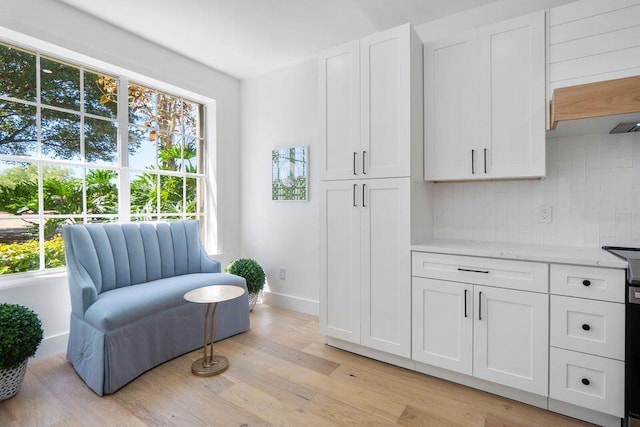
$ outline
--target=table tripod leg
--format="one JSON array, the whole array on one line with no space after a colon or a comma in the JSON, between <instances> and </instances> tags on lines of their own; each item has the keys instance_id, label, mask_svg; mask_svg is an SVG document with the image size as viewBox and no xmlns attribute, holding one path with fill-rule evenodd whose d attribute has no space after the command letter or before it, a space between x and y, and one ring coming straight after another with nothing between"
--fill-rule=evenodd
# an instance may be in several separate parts
<instances>
[{"instance_id":1,"label":"table tripod leg","mask_svg":"<svg viewBox=\"0 0 640 427\"><path fill-rule=\"evenodd\" d=\"M217 303L213 303L213 311L211 308L212 303L209 303L204 318L204 357L193 362L192 367L193 374L200 376L212 376L222 373L228 366L228 360L225 356L213 354L213 345L215 334L215 315L217 307Z\"/></svg>"}]
</instances>

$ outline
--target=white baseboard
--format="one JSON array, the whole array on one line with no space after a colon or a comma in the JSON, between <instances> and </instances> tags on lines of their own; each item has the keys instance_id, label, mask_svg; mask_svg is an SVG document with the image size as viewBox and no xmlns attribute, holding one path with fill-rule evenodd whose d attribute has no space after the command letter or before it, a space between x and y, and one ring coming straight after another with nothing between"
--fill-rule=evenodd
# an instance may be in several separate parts
<instances>
[{"instance_id":1,"label":"white baseboard","mask_svg":"<svg viewBox=\"0 0 640 427\"><path fill-rule=\"evenodd\" d=\"M319 302L294 296L265 291L263 295L263 303L271 305L316 316L319 316Z\"/></svg>"},{"instance_id":2,"label":"white baseboard","mask_svg":"<svg viewBox=\"0 0 640 427\"><path fill-rule=\"evenodd\" d=\"M489 381L426 364L420 362L416 362L416 371L470 387L521 402L544 409L548 409L548 397L539 395L525 391L516 389Z\"/></svg>"},{"instance_id":3,"label":"white baseboard","mask_svg":"<svg viewBox=\"0 0 640 427\"><path fill-rule=\"evenodd\" d=\"M41 359L62 353L66 353L69 334L68 332L56 335L50 337L44 338L39 347L34 357L36 359Z\"/></svg>"},{"instance_id":4,"label":"white baseboard","mask_svg":"<svg viewBox=\"0 0 640 427\"><path fill-rule=\"evenodd\" d=\"M549 401L549 410L565 415L587 421L605 427L620 427L622 419L608 414L597 412L587 408L577 406L550 398Z\"/></svg>"}]
</instances>

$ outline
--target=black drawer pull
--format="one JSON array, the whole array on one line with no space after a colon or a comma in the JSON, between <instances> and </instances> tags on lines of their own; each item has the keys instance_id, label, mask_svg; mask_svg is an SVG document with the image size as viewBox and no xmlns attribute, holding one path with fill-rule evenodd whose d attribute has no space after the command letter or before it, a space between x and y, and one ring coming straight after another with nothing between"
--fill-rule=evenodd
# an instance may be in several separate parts
<instances>
[{"instance_id":1,"label":"black drawer pull","mask_svg":"<svg viewBox=\"0 0 640 427\"><path fill-rule=\"evenodd\" d=\"M589 379L585 378L584 377L581 381L583 385L587 385L586 386L590 385L590 383Z\"/></svg>"},{"instance_id":2,"label":"black drawer pull","mask_svg":"<svg viewBox=\"0 0 640 427\"><path fill-rule=\"evenodd\" d=\"M582 284L587 287L591 285L591 284L590 280L583 280Z\"/></svg>"},{"instance_id":3,"label":"black drawer pull","mask_svg":"<svg viewBox=\"0 0 640 427\"><path fill-rule=\"evenodd\" d=\"M466 272L471 272L487 274L490 272L487 270L479 270L469 269L459 268L456 270Z\"/></svg>"},{"instance_id":4,"label":"black drawer pull","mask_svg":"<svg viewBox=\"0 0 640 427\"><path fill-rule=\"evenodd\" d=\"M592 328L589 327L591 326L587 324L583 324L582 327L583 330L588 331Z\"/></svg>"},{"instance_id":5,"label":"black drawer pull","mask_svg":"<svg viewBox=\"0 0 640 427\"><path fill-rule=\"evenodd\" d=\"M482 320L482 309L481 305L482 301L482 291L480 291L478 300L479 304L478 306L479 308L478 313L479 311L479 316L478 320Z\"/></svg>"}]
</instances>

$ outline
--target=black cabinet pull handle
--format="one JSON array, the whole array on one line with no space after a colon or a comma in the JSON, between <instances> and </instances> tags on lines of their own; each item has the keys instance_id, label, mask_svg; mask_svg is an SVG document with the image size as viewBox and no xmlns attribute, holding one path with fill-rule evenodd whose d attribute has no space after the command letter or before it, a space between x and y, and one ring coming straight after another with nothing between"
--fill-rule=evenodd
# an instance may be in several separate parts
<instances>
[{"instance_id":1,"label":"black cabinet pull handle","mask_svg":"<svg viewBox=\"0 0 640 427\"><path fill-rule=\"evenodd\" d=\"M587 287L591 285L591 284L590 280L583 280L582 284Z\"/></svg>"},{"instance_id":2,"label":"black cabinet pull handle","mask_svg":"<svg viewBox=\"0 0 640 427\"><path fill-rule=\"evenodd\" d=\"M590 385L590 383L589 379L585 378L584 377L581 381L583 385L587 385L586 386Z\"/></svg>"},{"instance_id":3,"label":"black cabinet pull handle","mask_svg":"<svg viewBox=\"0 0 640 427\"><path fill-rule=\"evenodd\" d=\"M486 175L487 171L487 148L484 148L484 172Z\"/></svg>"},{"instance_id":4,"label":"black cabinet pull handle","mask_svg":"<svg viewBox=\"0 0 640 427\"><path fill-rule=\"evenodd\" d=\"M474 163L475 163L474 159L475 155L475 151L473 148L471 151L471 156L472 170L472 174L475 174L475 168Z\"/></svg>"},{"instance_id":5,"label":"black cabinet pull handle","mask_svg":"<svg viewBox=\"0 0 640 427\"><path fill-rule=\"evenodd\" d=\"M479 294L479 320L482 320L482 311L481 307L482 299L482 291L480 291Z\"/></svg>"},{"instance_id":6,"label":"black cabinet pull handle","mask_svg":"<svg viewBox=\"0 0 640 427\"><path fill-rule=\"evenodd\" d=\"M362 207L367 207L365 203L365 192L366 184L362 184Z\"/></svg>"},{"instance_id":7,"label":"black cabinet pull handle","mask_svg":"<svg viewBox=\"0 0 640 427\"><path fill-rule=\"evenodd\" d=\"M583 330L588 331L592 328L589 327L591 326L587 324L583 324L582 327Z\"/></svg>"},{"instance_id":8,"label":"black cabinet pull handle","mask_svg":"<svg viewBox=\"0 0 640 427\"><path fill-rule=\"evenodd\" d=\"M357 175L356 169L357 157L357 152L353 152L353 174L356 175Z\"/></svg>"},{"instance_id":9,"label":"black cabinet pull handle","mask_svg":"<svg viewBox=\"0 0 640 427\"><path fill-rule=\"evenodd\" d=\"M362 173L365 174L366 174L366 167L365 169L366 161L366 154L367 152L363 150L362 155L363 158L362 163Z\"/></svg>"},{"instance_id":10,"label":"black cabinet pull handle","mask_svg":"<svg viewBox=\"0 0 640 427\"><path fill-rule=\"evenodd\" d=\"M356 207L357 207L356 198L356 192L357 184L353 184L353 206Z\"/></svg>"},{"instance_id":11,"label":"black cabinet pull handle","mask_svg":"<svg viewBox=\"0 0 640 427\"><path fill-rule=\"evenodd\" d=\"M459 268L456 270L464 272L471 272L487 274L490 272L487 270L481 270L469 269Z\"/></svg>"},{"instance_id":12,"label":"black cabinet pull handle","mask_svg":"<svg viewBox=\"0 0 640 427\"><path fill-rule=\"evenodd\" d=\"M464 291L464 317L467 318L467 294L468 290L466 288Z\"/></svg>"}]
</instances>

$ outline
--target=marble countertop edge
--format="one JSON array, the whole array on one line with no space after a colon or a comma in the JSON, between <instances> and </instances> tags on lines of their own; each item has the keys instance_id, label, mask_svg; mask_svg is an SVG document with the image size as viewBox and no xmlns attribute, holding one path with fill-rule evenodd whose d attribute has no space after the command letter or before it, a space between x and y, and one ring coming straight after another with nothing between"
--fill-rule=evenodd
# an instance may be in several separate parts
<instances>
[{"instance_id":1,"label":"marble countertop edge","mask_svg":"<svg viewBox=\"0 0 640 427\"><path fill-rule=\"evenodd\" d=\"M430 240L423 243L411 244L411 250L417 251L468 256L474 256L535 262L541 262L612 268L627 268L627 262L597 247L576 247L510 243L455 240Z\"/></svg>"}]
</instances>

